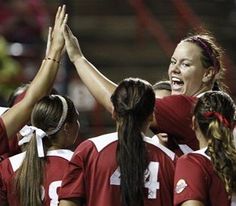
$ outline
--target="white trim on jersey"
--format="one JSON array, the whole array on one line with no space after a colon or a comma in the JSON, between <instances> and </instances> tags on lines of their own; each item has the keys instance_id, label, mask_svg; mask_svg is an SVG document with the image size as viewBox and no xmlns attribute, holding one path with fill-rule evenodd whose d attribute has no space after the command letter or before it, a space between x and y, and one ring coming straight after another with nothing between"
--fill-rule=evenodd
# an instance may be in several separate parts
<instances>
[{"instance_id":1,"label":"white trim on jersey","mask_svg":"<svg viewBox=\"0 0 236 206\"><path fill-rule=\"evenodd\" d=\"M183 153L183 154L187 154L194 151L194 150L189 147L188 145L184 144L180 144L178 145L180 149Z\"/></svg>"},{"instance_id":2,"label":"white trim on jersey","mask_svg":"<svg viewBox=\"0 0 236 206\"><path fill-rule=\"evenodd\" d=\"M88 139L88 140L93 142L96 147L97 151L99 152L107 146L117 140L118 140L118 136L117 132L113 132L115 133L111 133L107 134L92 138Z\"/></svg>"},{"instance_id":3,"label":"white trim on jersey","mask_svg":"<svg viewBox=\"0 0 236 206\"><path fill-rule=\"evenodd\" d=\"M207 149L207 147L205 147L199 150L191 152L194 153L200 154L204 156L210 160L212 159L205 153Z\"/></svg>"},{"instance_id":4,"label":"white trim on jersey","mask_svg":"<svg viewBox=\"0 0 236 206\"><path fill-rule=\"evenodd\" d=\"M107 146L115 141L119 140L118 139L118 133L116 132L112 133L107 134L92 138L88 139L88 140L93 142L98 152L99 152L105 148ZM175 153L174 153L170 150L164 146L160 144L157 137L155 139L155 135L153 138L148 137L143 135L143 139L144 141L157 147L161 150L167 155L171 158L172 162L173 161L175 157Z\"/></svg>"},{"instance_id":5,"label":"white trim on jersey","mask_svg":"<svg viewBox=\"0 0 236 206\"><path fill-rule=\"evenodd\" d=\"M0 107L0 116L4 113L10 108L8 107Z\"/></svg>"},{"instance_id":6,"label":"white trim on jersey","mask_svg":"<svg viewBox=\"0 0 236 206\"><path fill-rule=\"evenodd\" d=\"M157 147L165 153L166 155L170 157L172 161L175 159L175 153L173 152L163 145L159 143L159 140L157 136L155 134L152 138L145 136L144 137L144 141Z\"/></svg>"},{"instance_id":7,"label":"white trim on jersey","mask_svg":"<svg viewBox=\"0 0 236 206\"><path fill-rule=\"evenodd\" d=\"M27 152L24 152L20 153L11 157L9 157L9 160L11 164L12 168L14 172L20 167L25 157L26 153Z\"/></svg>"},{"instance_id":8,"label":"white trim on jersey","mask_svg":"<svg viewBox=\"0 0 236 206\"><path fill-rule=\"evenodd\" d=\"M55 156L63 158L69 161L70 161L74 153L75 152L70 151L72 150L63 149L59 149L57 150L52 150L47 152L47 156Z\"/></svg>"},{"instance_id":9,"label":"white trim on jersey","mask_svg":"<svg viewBox=\"0 0 236 206\"><path fill-rule=\"evenodd\" d=\"M71 150L63 149L60 149L56 150L52 150L47 152L47 156L55 156L63 158L69 161L70 161L73 155L73 152ZM25 157L26 153L27 152L22 152L22 153L15 155L9 158L9 160L11 164L12 168L14 172L20 167Z\"/></svg>"},{"instance_id":10,"label":"white trim on jersey","mask_svg":"<svg viewBox=\"0 0 236 206\"><path fill-rule=\"evenodd\" d=\"M236 194L234 192L231 199L231 206L236 206Z\"/></svg>"}]
</instances>

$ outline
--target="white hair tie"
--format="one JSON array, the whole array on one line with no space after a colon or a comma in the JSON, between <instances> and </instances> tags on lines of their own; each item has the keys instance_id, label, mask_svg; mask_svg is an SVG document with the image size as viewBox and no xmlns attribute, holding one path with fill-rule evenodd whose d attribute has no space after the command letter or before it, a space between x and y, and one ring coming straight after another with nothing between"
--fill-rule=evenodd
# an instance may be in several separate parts
<instances>
[{"instance_id":1,"label":"white hair tie","mask_svg":"<svg viewBox=\"0 0 236 206\"><path fill-rule=\"evenodd\" d=\"M36 141L37 145L38 157L44 157L44 151L42 139L46 136L48 135L42 130L37 128L36 129L35 131L36 135Z\"/></svg>"},{"instance_id":2,"label":"white hair tie","mask_svg":"<svg viewBox=\"0 0 236 206\"><path fill-rule=\"evenodd\" d=\"M29 126L25 125L19 132L23 137L18 143L19 147L20 146L24 144L29 142L32 138L34 131L36 136L36 141L37 147L38 157L44 157L44 152L42 138L44 138L46 135L46 133L42 130L33 126Z\"/></svg>"},{"instance_id":3,"label":"white hair tie","mask_svg":"<svg viewBox=\"0 0 236 206\"><path fill-rule=\"evenodd\" d=\"M35 130L29 126L27 125L26 125L19 131L20 135L23 137L20 141L19 139L18 145L21 146L24 144L29 142L30 141Z\"/></svg>"}]
</instances>

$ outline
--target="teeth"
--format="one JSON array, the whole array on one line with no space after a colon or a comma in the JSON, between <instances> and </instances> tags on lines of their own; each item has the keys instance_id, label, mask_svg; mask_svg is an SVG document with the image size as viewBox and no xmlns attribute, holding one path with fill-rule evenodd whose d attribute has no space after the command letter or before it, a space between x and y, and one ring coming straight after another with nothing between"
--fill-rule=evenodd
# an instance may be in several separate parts
<instances>
[{"instance_id":1,"label":"teeth","mask_svg":"<svg viewBox=\"0 0 236 206\"><path fill-rule=\"evenodd\" d=\"M175 77L172 77L172 81L179 82L181 82L181 80Z\"/></svg>"}]
</instances>

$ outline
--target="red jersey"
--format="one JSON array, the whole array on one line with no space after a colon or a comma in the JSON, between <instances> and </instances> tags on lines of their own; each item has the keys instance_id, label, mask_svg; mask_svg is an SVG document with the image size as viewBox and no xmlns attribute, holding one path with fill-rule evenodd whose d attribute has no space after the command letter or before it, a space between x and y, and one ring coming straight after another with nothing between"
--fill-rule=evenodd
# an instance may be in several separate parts
<instances>
[{"instance_id":1,"label":"red jersey","mask_svg":"<svg viewBox=\"0 0 236 206\"><path fill-rule=\"evenodd\" d=\"M61 185L62 180L62 176L63 176L69 160L72 158L73 152L69 150L51 150L53 151L48 151L47 155L47 159L45 167L45 172L43 188L43 205L48 206L58 206L58 189ZM20 166L25 156L25 152L6 159L0 164L0 202L8 202L9 205L14 206L19 206L19 203L14 187L12 187L13 179L14 181L15 172Z\"/></svg>"},{"instance_id":2,"label":"red jersey","mask_svg":"<svg viewBox=\"0 0 236 206\"><path fill-rule=\"evenodd\" d=\"M192 115L193 109L197 99L196 97L181 95L171 95L160 99L156 99L155 108L155 117L157 125L155 128L151 128L155 134L164 132L168 134L168 147L173 151L179 156L185 153L182 148L187 148L186 151L197 150L199 149L199 144L194 132L192 129ZM178 146L181 145L181 147Z\"/></svg>"},{"instance_id":3,"label":"red jersey","mask_svg":"<svg viewBox=\"0 0 236 206\"><path fill-rule=\"evenodd\" d=\"M209 157L205 154L206 148L194 152L180 157L177 161L174 184L175 184L174 199L174 205L177 206L184 202L188 200L196 200L201 201L204 205L211 206L230 206L231 202L228 198L228 196L224 186L223 182L214 170L213 165Z\"/></svg>"},{"instance_id":4,"label":"red jersey","mask_svg":"<svg viewBox=\"0 0 236 206\"><path fill-rule=\"evenodd\" d=\"M3 121L1 117L0 118L0 156L5 154L9 152L8 138L7 135L5 126Z\"/></svg>"},{"instance_id":5,"label":"red jersey","mask_svg":"<svg viewBox=\"0 0 236 206\"><path fill-rule=\"evenodd\" d=\"M62 186L59 192L59 199L78 198L85 199L86 206L121 206L120 198L120 174L116 159L116 151L118 138L117 133L111 133L86 140L79 145L76 150L72 159L69 164L68 170L63 178ZM173 160L175 155L168 156L165 152L158 147L155 140L152 138L144 137L149 154L149 163L147 176L145 176L144 197L145 205L152 206L162 205L165 206L169 206L173 205L173 186L174 164Z\"/></svg>"}]
</instances>

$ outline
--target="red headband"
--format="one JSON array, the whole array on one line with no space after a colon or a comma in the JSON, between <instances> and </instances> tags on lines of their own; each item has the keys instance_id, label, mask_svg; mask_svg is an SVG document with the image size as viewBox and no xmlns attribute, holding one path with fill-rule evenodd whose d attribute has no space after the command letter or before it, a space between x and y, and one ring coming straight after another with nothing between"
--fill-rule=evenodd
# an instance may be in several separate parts
<instances>
[{"instance_id":1,"label":"red headband","mask_svg":"<svg viewBox=\"0 0 236 206\"><path fill-rule=\"evenodd\" d=\"M218 112L206 112L202 114L204 115L203 116L207 118L208 117L216 117L217 120L221 122L221 123L225 125L225 127L231 128L229 121L221 114Z\"/></svg>"}]
</instances>

